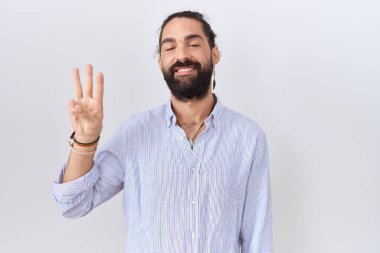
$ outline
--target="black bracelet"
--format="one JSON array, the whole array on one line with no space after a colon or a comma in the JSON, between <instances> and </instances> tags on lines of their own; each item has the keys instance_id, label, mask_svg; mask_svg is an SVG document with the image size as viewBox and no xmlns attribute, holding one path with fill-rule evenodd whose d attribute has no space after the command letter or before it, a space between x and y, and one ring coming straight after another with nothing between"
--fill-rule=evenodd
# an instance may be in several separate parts
<instances>
[{"instance_id":1,"label":"black bracelet","mask_svg":"<svg viewBox=\"0 0 380 253\"><path fill-rule=\"evenodd\" d=\"M74 130L72 134L71 133L70 139L72 139L77 145L85 147L91 146L95 144L99 141L100 137L100 136L94 141L90 143L82 143L78 141L74 138L75 132Z\"/></svg>"}]
</instances>

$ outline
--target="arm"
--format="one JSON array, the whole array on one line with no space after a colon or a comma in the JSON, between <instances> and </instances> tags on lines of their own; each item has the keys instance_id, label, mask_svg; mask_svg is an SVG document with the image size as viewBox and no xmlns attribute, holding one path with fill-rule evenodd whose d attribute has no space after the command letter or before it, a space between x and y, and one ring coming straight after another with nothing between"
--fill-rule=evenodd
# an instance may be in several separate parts
<instances>
[{"instance_id":1,"label":"arm","mask_svg":"<svg viewBox=\"0 0 380 253\"><path fill-rule=\"evenodd\" d=\"M124 178L124 167L121 161L123 161L122 131L118 131L106 144L102 150L98 152L94 161L94 155L84 154L79 152L90 152L96 150L97 143L88 147L84 147L74 144L73 147L77 152L71 152L67 164L62 168L60 176L53 184L53 198L59 205L65 217L79 217L85 215L95 207L112 197L123 188ZM81 143L90 143L97 139L100 134L102 129L103 109L103 87L104 79L101 73L97 74L95 92L92 88L93 70L91 65L86 65L86 82L83 94L78 68L73 70L73 81L76 98L76 100L69 100L68 107L71 118L71 122L75 132L74 138Z\"/></svg>"},{"instance_id":2,"label":"arm","mask_svg":"<svg viewBox=\"0 0 380 253\"><path fill-rule=\"evenodd\" d=\"M112 197L122 190L124 186L125 168L123 161L125 161L124 132L122 126L102 147L96 154L93 164L89 171L82 176L67 182L63 182L63 178L67 171L68 165L63 167L59 177L53 184L53 198L59 206L64 217L73 218L84 216L99 205Z\"/></svg>"},{"instance_id":3,"label":"arm","mask_svg":"<svg viewBox=\"0 0 380 253\"><path fill-rule=\"evenodd\" d=\"M96 80L96 87L93 93L93 67L90 65L86 65L86 80L84 92L83 92L78 68L74 68L72 75L76 100L69 100L68 105L69 113L70 111L71 122L75 132L75 139L82 143L90 143L97 139L100 134L102 129L103 111L104 78L102 73L98 73ZM85 155L73 152L71 151L63 179L63 183L76 179L86 174L91 169L94 156L92 155ZM96 150L97 144L89 147L82 147L74 143L73 148L81 152L90 152Z\"/></svg>"},{"instance_id":4,"label":"arm","mask_svg":"<svg viewBox=\"0 0 380 253\"><path fill-rule=\"evenodd\" d=\"M269 167L267 145L264 133L261 133L258 138L252 164L247 186L242 221L240 236L241 246L241 253L273 253L272 238L272 225L271 202L271 196L269 172Z\"/></svg>"}]
</instances>

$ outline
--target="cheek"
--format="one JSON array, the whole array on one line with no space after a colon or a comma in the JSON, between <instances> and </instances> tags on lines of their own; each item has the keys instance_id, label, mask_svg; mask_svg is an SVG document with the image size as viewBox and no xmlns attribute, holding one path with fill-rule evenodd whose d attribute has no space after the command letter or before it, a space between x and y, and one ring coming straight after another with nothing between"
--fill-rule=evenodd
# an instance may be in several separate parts
<instances>
[{"instance_id":1,"label":"cheek","mask_svg":"<svg viewBox=\"0 0 380 253\"><path fill-rule=\"evenodd\" d=\"M169 69L170 65L170 61L165 57L166 58L161 58L161 65L160 63L161 70L165 70Z\"/></svg>"},{"instance_id":2,"label":"cheek","mask_svg":"<svg viewBox=\"0 0 380 253\"><path fill-rule=\"evenodd\" d=\"M202 64L203 65L207 64L211 61L212 63L212 55L210 53L204 52L205 53L201 53L194 55L195 60Z\"/></svg>"},{"instance_id":3,"label":"cheek","mask_svg":"<svg viewBox=\"0 0 380 253\"><path fill-rule=\"evenodd\" d=\"M161 71L164 72L169 73L170 66L171 65L162 63L162 66Z\"/></svg>"}]
</instances>

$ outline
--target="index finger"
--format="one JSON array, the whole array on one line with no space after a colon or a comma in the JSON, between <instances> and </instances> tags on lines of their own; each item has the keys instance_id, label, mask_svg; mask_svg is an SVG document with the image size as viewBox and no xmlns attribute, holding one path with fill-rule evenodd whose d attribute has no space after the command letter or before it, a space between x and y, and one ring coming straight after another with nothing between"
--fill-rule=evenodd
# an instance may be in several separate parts
<instances>
[{"instance_id":1,"label":"index finger","mask_svg":"<svg viewBox=\"0 0 380 253\"><path fill-rule=\"evenodd\" d=\"M83 98L83 93L81 84L80 79L79 70L78 68L74 68L72 72L73 83L75 96L77 100L81 98Z\"/></svg>"}]
</instances>

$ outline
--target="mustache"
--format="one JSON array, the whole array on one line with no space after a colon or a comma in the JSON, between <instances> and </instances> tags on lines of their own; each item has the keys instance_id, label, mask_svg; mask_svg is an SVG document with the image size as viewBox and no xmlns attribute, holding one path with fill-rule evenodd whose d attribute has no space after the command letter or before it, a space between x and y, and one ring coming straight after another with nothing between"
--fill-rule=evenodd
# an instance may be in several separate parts
<instances>
[{"instance_id":1,"label":"mustache","mask_svg":"<svg viewBox=\"0 0 380 253\"><path fill-rule=\"evenodd\" d=\"M176 69L176 68L181 67L192 67L199 71L201 70L201 64L198 62L187 59L188 60L182 61L184 62L178 61L172 65L169 69L169 74L170 72L173 76Z\"/></svg>"}]
</instances>

